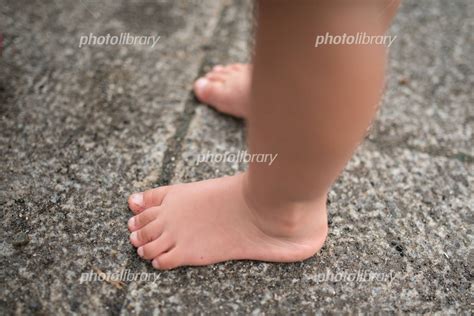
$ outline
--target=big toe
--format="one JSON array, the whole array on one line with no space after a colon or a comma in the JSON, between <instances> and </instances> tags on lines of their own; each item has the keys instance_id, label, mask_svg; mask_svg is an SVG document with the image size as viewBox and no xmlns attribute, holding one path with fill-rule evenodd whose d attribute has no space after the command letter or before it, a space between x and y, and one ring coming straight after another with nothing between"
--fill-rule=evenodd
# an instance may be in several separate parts
<instances>
[{"instance_id":1,"label":"big toe","mask_svg":"<svg viewBox=\"0 0 474 316\"><path fill-rule=\"evenodd\" d=\"M194 87L194 92L197 97L201 102L212 105L217 105L219 101L218 102L219 96L219 92L223 85L222 81L218 80L211 80L207 78L202 77L195 82Z\"/></svg>"},{"instance_id":2,"label":"big toe","mask_svg":"<svg viewBox=\"0 0 474 316\"><path fill-rule=\"evenodd\" d=\"M129 196L128 201L129 208L135 213L138 213L144 210L145 206L143 195L142 191L138 193L134 193Z\"/></svg>"},{"instance_id":3,"label":"big toe","mask_svg":"<svg viewBox=\"0 0 474 316\"><path fill-rule=\"evenodd\" d=\"M169 189L168 185L156 188L147 190L143 192L134 193L129 197L128 202L129 207L133 213L137 214L151 207L157 206L161 205L161 204L167 193Z\"/></svg>"}]
</instances>

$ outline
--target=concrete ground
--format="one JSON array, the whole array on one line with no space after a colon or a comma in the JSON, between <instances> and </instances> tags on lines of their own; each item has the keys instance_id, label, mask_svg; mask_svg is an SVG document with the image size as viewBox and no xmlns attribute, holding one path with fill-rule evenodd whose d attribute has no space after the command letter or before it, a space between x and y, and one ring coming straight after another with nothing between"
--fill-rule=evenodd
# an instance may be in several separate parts
<instances>
[{"instance_id":1,"label":"concrete ground","mask_svg":"<svg viewBox=\"0 0 474 316\"><path fill-rule=\"evenodd\" d=\"M241 261L162 272L154 271L148 263L139 259L128 241L126 197L132 192L163 184L197 180L234 173L245 166L225 163L193 165L197 153L244 150L244 127L241 121L222 115L195 101L190 91L193 80L213 64L248 60L252 25L251 1L146 1L106 0L55 1L1 0L0 29L3 39L0 67L0 171L1 183L0 200L2 228L0 232L0 314L110 314L191 313L294 314L320 312L372 311L469 314L473 309L473 253L472 246L474 194L473 18L474 2L469 0L405 0L390 33L397 36L391 48L386 93L378 117L370 133L330 192L330 235L323 249L312 258L301 263L281 264ZM123 33L161 36L157 46L78 46L81 35ZM116 282L111 275L107 281L81 282L81 274L93 271L107 273L155 273L156 279Z\"/></svg>"}]
</instances>

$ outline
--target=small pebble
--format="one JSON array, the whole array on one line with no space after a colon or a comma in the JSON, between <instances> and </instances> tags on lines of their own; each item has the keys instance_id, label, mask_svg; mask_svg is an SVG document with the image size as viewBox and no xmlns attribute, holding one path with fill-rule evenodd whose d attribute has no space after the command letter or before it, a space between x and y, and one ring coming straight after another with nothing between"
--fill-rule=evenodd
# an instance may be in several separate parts
<instances>
[{"instance_id":1,"label":"small pebble","mask_svg":"<svg viewBox=\"0 0 474 316\"><path fill-rule=\"evenodd\" d=\"M30 240L29 236L25 233L22 232L22 233L17 234L12 242L12 245L16 247L20 247L24 246L28 244Z\"/></svg>"}]
</instances>

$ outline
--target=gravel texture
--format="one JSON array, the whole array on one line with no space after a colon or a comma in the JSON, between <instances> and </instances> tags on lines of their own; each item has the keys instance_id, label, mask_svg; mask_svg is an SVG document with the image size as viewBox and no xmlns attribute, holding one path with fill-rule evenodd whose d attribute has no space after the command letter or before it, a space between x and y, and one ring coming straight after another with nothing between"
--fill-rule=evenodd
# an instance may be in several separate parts
<instances>
[{"instance_id":1,"label":"gravel texture","mask_svg":"<svg viewBox=\"0 0 474 316\"><path fill-rule=\"evenodd\" d=\"M245 150L245 123L220 114L197 102L190 93L193 80L213 64L250 60L253 9L250 1L125 1L51 1L1 0L0 13L1 51L0 70L0 201L2 228L0 232L0 314L113 314L190 313L293 314L323 312L376 311L430 313L471 313L473 309L473 249L474 168L473 23L474 2L467 0L405 0L390 32L397 37L391 48L385 96L376 122L330 193L330 231L328 241L318 255L299 264L274 264L244 261L159 272L138 258L128 240L126 199L129 193L162 184L184 182L231 174L246 167L239 164L194 164L197 153ZM101 35L123 33L160 36L157 46L78 46L81 36L91 34ZM119 283L99 281L81 282L81 275L90 271L154 273L155 281L136 280Z\"/></svg>"}]
</instances>

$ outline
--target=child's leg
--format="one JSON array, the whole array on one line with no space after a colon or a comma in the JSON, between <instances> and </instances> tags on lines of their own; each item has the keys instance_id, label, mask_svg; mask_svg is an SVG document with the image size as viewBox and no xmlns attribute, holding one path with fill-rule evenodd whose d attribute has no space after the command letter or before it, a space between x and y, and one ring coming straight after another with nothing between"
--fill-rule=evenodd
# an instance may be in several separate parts
<instances>
[{"instance_id":1,"label":"child's leg","mask_svg":"<svg viewBox=\"0 0 474 316\"><path fill-rule=\"evenodd\" d=\"M249 144L251 152L278 153L278 158L272 166L251 163L248 174L248 196L252 203L266 209L281 209L284 213L289 205L319 200L324 201L330 185L335 179L364 135L375 113L382 92L386 51L384 45L321 45L314 47L315 33L335 35L365 33L372 35L383 35L397 5L394 1L367 0L366 1L260 1L261 6L254 67L249 120Z\"/></svg>"},{"instance_id":2,"label":"child's leg","mask_svg":"<svg viewBox=\"0 0 474 316\"><path fill-rule=\"evenodd\" d=\"M198 79L194 85L194 90L195 94L200 101L213 107L218 111L238 117L248 118L252 68L250 64L231 64L224 66L220 65L216 66L204 76ZM379 17L382 23L382 28L387 29L393 16L394 16L399 4L399 0L381 0Z\"/></svg>"},{"instance_id":3,"label":"child's leg","mask_svg":"<svg viewBox=\"0 0 474 316\"><path fill-rule=\"evenodd\" d=\"M130 207L137 215L129 221L132 243L137 246L139 255L146 259L153 259L154 267L166 269L182 265L199 265L234 259L252 259L270 261L295 261L307 258L319 250L327 234L326 195L330 185L349 158L373 117L382 87L385 49L378 45L345 46L341 45L314 47L316 34L330 34L365 32L381 36L391 15L384 7L387 3L383 1L349 2L340 3L334 0L304 3L291 1L260 1L259 6L259 17L255 65L249 101L249 145L252 153L279 154L272 166L252 162L246 174L194 183L163 187L130 196Z\"/></svg>"}]
</instances>

